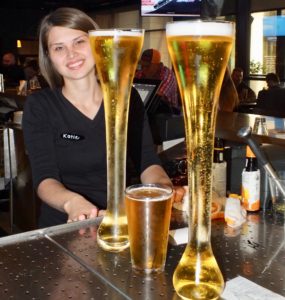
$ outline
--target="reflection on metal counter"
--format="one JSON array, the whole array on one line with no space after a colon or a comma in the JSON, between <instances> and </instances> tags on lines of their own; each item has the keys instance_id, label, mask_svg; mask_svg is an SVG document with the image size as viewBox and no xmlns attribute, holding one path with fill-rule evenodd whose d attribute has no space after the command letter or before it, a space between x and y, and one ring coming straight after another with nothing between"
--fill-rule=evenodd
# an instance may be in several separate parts
<instances>
[{"instance_id":1,"label":"reflection on metal counter","mask_svg":"<svg viewBox=\"0 0 285 300\"><path fill-rule=\"evenodd\" d=\"M96 233L100 219L83 221L15 235L0 239L0 299L14 298L27 299L44 299L48 297L52 299L120 299L178 299L173 289L172 280L172 275L186 245L173 246L169 245L165 269L165 273L144 277L133 272L131 267L129 250L127 249L120 253L110 253L99 248L96 242ZM254 213L248 215L247 222L237 229L227 227L223 221L218 220L212 221L212 244L214 252L226 282L238 276L243 277L285 297L285 233L284 220L275 218L269 211L268 214ZM172 218L172 223L175 228L185 226L185 216L179 211L173 209Z\"/></svg>"}]
</instances>

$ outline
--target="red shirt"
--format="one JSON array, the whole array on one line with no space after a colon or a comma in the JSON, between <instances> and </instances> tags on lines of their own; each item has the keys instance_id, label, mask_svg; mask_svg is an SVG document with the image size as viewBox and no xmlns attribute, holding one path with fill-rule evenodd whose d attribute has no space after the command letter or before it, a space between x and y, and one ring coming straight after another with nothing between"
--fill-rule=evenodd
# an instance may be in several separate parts
<instances>
[{"instance_id":1,"label":"red shirt","mask_svg":"<svg viewBox=\"0 0 285 300\"><path fill-rule=\"evenodd\" d=\"M174 108L179 109L179 106L177 92L177 84L174 72L167 67L163 65L162 66L158 74L157 75L157 79L163 80L162 81L158 93L162 96L163 100L167 102L170 106ZM136 74L136 78L147 78L142 71L137 71Z\"/></svg>"}]
</instances>

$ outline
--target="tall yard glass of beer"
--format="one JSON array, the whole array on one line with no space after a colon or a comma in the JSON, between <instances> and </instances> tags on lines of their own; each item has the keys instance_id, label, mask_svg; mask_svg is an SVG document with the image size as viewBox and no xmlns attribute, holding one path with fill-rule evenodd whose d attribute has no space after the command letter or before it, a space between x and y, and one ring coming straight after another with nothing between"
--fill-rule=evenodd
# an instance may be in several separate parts
<instances>
[{"instance_id":1,"label":"tall yard glass of beer","mask_svg":"<svg viewBox=\"0 0 285 300\"><path fill-rule=\"evenodd\" d=\"M108 251L118 252L123 250L129 246L126 211L125 212L124 196L126 173L126 147L128 122L129 102L132 84L136 68L141 51L144 37L144 31L140 29L131 29L127 30L113 29L108 30L97 30L89 32L90 41L100 82L103 93L104 101L106 136L107 158L107 208L106 213L99 227L97 234L97 240L99 245L104 249Z\"/></svg>"},{"instance_id":2,"label":"tall yard glass of beer","mask_svg":"<svg viewBox=\"0 0 285 300\"><path fill-rule=\"evenodd\" d=\"M166 29L167 44L177 80L182 100L186 137L187 151L188 180L189 190L189 232L188 243L181 259L173 275L173 282L175 290L182 299L218 299L224 288L224 280L212 251L210 238L211 230L212 165L215 128L218 100L221 86L233 43L234 25L228 22L208 21L196 21L176 22L167 24Z\"/></svg>"}]
</instances>

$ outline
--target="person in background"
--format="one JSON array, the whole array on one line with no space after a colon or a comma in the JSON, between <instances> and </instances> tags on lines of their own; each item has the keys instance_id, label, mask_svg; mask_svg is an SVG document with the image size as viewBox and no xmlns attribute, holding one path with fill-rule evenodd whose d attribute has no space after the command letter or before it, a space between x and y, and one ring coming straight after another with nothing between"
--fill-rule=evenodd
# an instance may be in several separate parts
<instances>
[{"instance_id":1,"label":"person in background","mask_svg":"<svg viewBox=\"0 0 285 300\"><path fill-rule=\"evenodd\" d=\"M157 111L158 113L162 112L178 114L180 113L180 107L178 97L178 92L176 79L173 71L164 65L161 61L161 56L159 51L155 49L147 49L142 53L140 61L140 70L137 71L135 77L139 79L143 78L150 79L157 79L162 81L157 94L160 98L160 105Z\"/></svg>"},{"instance_id":2,"label":"person in background","mask_svg":"<svg viewBox=\"0 0 285 300\"><path fill-rule=\"evenodd\" d=\"M280 88L280 80L278 75L274 73L268 73L266 76L267 89L269 90L271 89Z\"/></svg>"},{"instance_id":3,"label":"person in background","mask_svg":"<svg viewBox=\"0 0 285 300\"><path fill-rule=\"evenodd\" d=\"M273 73L268 73L265 78L266 80L267 87L260 91L259 90L257 101L257 106L255 110L255 113L274 116L279 117L285 117L285 89L281 87L279 78L277 74Z\"/></svg>"},{"instance_id":4,"label":"person in background","mask_svg":"<svg viewBox=\"0 0 285 300\"><path fill-rule=\"evenodd\" d=\"M268 91L273 90L279 89L281 88L280 84L280 80L277 74L273 73L268 73L265 78L266 84L267 84L267 88L264 88L258 92L257 102L258 106L262 106L264 105L260 103L264 101L265 101L267 97Z\"/></svg>"},{"instance_id":5,"label":"person in background","mask_svg":"<svg viewBox=\"0 0 285 300\"><path fill-rule=\"evenodd\" d=\"M41 75L38 62L36 59L27 59L24 64L23 71L24 69L25 76L28 83L28 88L31 88L31 81L36 82L38 86L37 88L43 88L48 87L48 85L46 81L42 75Z\"/></svg>"},{"instance_id":6,"label":"person in background","mask_svg":"<svg viewBox=\"0 0 285 300\"><path fill-rule=\"evenodd\" d=\"M232 112L238 107L239 103L239 99L238 94L231 76L229 68L227 68L225 72L224 78L222 84L219 100L218 111Z\"/></svg>"},{"instance_id":7,"label":"person in background","mask_svg":"<svg viewBox=\"0 0 285 300\"><path fill-rule=\"evenodd\" d=\"M256 95L254 91L243 81L243 71L241 68L237 67L233 69L231 76L237 91L239 98L239 100L240 104L249 103L254 103L256 100Z\"/></svg>"},{"instance_id":8,"label":"person in background","mask_svg":"<svg viewBox=\"0 0 285 300\"><path fill-rule=\"evenodd\" d=\"M25 80L25 75L23 70L17 63L16 56L12 51L11 53L10 51L3 54L0 69L0 73L3 74L4 80L4 84L5 88L7 87L14 88L19 86L20 82L20 80Z\"/></svg>"},{"instance_id":9,"label":"person in background","mask_svg":"<svg viewBox=\"0 0 285 300\"><path fill-rule=\"evenodd\" d=\"M39 67L38 63L36 59L26 59L24 63L23 68L25 74L26 80L29 80L38 75L39 71Z\"/></svg>"},{"instance_id":10,"label":"person in background","mask_svg":"<svg viewBox=\"0 0 285 300\"><path fill-rule=\"evenodd\" d=\"M100 84L95 72L95 65L89 41L88 31L98 28L96 23L82 11L72 8L59 8L42 19L39 31L39 63L41 72L51 87L44 89L28 96L24 109L23 122L24 139L32 169L34 187L39 197L42 201L39 226L44 227L96 217L106 210L107 183L105 122L104 113L103 96ZM128 149L127 154L132 160L142 183L158 183L173 186L162 166L155 152L149 127L143 104L134 87L131 94L129 114L128 141Z\"/></svg>"}]
</instances>

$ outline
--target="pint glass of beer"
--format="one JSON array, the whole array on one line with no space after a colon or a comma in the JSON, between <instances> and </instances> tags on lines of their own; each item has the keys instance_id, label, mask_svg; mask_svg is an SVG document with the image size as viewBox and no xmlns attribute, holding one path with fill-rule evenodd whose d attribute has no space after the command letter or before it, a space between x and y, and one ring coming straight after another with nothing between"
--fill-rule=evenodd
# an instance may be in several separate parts
<instances>
[{"instance_id":1,"label":"pint glass of beer","mask_svg":"<svg viewBox=\"0 0 285 300\"><path fill-rule=\"evenodd\" d=\"M108 30L95 30L89 32L90 41L101 86L103 92L104 102L106 133L107 161L107 208L106 213L98 229L97 238L98 244L104 249L109 251L118 252L129 246L127 226L127 221L124 200L126 165L126 146L128 122L129 102L133 79L143 43L144 35L144 30L138 29L123 30L118 29Z\"/></svg>"},{"instance_id":2,"label":"pint glass of beer","mask_svg":"<svg viewBox=\"0 0 285 300\"><path fill-rule=\"evenodd\" d=\"M127 188L125 197L128 223L128 227L132 265L133 269L139 272L148 274L163 271L166 258L170 220L172 203L171 204L172 193L172 189L167 186L156 184L137 184Z\"/></svg>"},{"instance_id":3,"label":"pint glass of beer","mask_svg":"<svg viewBox=\"0 0 285 300\"><path fill-rule=\"evenodd\" d=\"M184 299L218 299L224 288L224 280L211 249L210 237L211 223L212 173L212 165L216 118L220 90L232 46L234 34L234 24L229 22L209 21L190 21L169 23L166 27L166 35L168 48L177 79L182 101L186 135L187 155L188 185L191 192L189 196L189 238L185 251L173 275L173 284L178 295Z\"/></svg>"}]
</instances>

